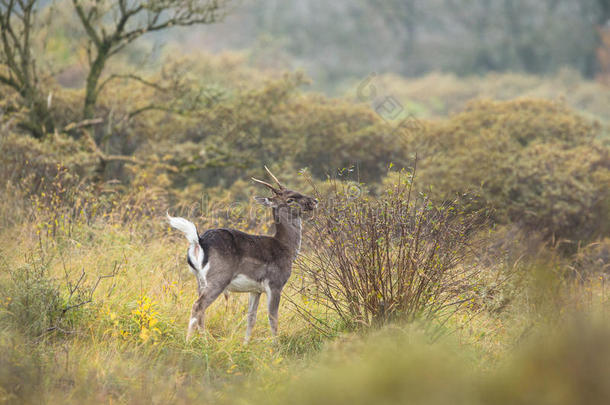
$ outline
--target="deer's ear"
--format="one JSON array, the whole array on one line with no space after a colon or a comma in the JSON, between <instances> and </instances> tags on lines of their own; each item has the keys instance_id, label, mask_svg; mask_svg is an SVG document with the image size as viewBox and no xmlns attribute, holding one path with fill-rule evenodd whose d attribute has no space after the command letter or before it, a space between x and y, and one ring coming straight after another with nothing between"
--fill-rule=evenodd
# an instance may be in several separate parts
<instances>
[{"instance_id":1,"label":"deer's ear","mask_svg":"<svg viewBox=\"0 0 610 405\"><path fill-rule=\"evenodd\" d=\"M265 206L271 207L275 207L278 205L273 200L267 197L261 197L255 196L254 199L257 202Z\"/></svg>"}]
</instances>

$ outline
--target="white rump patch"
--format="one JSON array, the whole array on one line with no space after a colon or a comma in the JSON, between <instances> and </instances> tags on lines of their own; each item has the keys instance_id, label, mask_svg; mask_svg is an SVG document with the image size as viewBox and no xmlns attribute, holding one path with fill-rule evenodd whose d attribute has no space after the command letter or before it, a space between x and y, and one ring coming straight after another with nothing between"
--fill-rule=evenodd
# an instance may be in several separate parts
<instances>
[{"instance_id":1,"label":"white rump patch","mask_svg":"<svg viewBox=\"0 0 610 405\"><path fill-rule=\"evenodd\" d=\"M197 277L199 277L197 273L200 273L205 269L201 267L204 260L204 253L201 247L198 242L195 244L190 244L188 251L188 255L191 262L195 267L194 272Z\"/></svg>"}]
</instances>

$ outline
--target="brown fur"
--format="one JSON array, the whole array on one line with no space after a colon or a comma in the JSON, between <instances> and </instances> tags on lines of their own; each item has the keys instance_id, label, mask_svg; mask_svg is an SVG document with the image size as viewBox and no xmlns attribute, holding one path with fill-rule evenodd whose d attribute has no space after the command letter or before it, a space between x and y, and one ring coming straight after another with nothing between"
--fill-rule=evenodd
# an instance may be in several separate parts
<instances>
[{"instance_id":1,"label":"brown fur","mask_svg":"<svg viewBox=\"0 0 610 405\"><path fill-rule=\"evenodd\" d=\"M314 210L317 204L316 199L286 188L269 172L278 184L279 190L268 183L255 180L273 190L274 196L269 198L255 197L258 202L272 208L275 225L275 232L274 236L251 235L235 229L212 229L199 236L199 244L205 253L204 265L209 265L207 273L203 279L208 282L199 284L199 297L193 305L187 338L191 336L195 327L201 330L204 328L204 312L224 290L232 288L238 292L250 292L247 328L245 342L249 340L252 328L256 320L256 312L262 290L267 293L270 328L273 336L277 336L278 313L281 291L291 275L292 263L296 257L301 244L301 212ZM244 288L238 281L245 281Z\"/></svg>"}]
</instances>

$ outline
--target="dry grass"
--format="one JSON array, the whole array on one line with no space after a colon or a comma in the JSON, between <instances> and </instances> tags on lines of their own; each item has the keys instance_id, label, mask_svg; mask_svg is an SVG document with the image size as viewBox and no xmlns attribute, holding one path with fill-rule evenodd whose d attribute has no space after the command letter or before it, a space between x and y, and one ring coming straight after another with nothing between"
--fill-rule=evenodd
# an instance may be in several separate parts
<instances>
[{"instance_id":1,"label":"dry grass","mask_svg":"<svg viewBox=\"0 0 610 405\"><path fill-rule=\"evenodd\" d=\"M189 343L185 342L186 323L197 286L184 261L184 240L167 229L160 217L148 211L129 224L123 224L126 207L117 206L111 215L65 217L53 233L40 224L53 224L57 214L43 207L24 208L28 218L0 230L0 403L34 402L59 403L81 403L87 401L122 403L170 403L205 402L235 403L292 402L309 403L352 400L360 404L379 397L384 403L445 403L450 398L463 403L492 403L488 398L500 398L499 403L510 403L514 399L505 380L526 388L537 399L543 394L515 376L527 367L527 353L516 357L512 354L534 336L559 342L541 355L539 373L551 373L550 358L562 358L566 350L578 350L581 344L593 344L605 354L605 331L586 324L591 333L580 341L570 332L556 332L557 325L574 317L571 313L596 313L607 319L610 302L604 276L586 281L548 282L556 269L553 265L540 276L526 278L507 286L512 302L500 312L485 309L485 303L492 299L477 291L476 305L455 313L444 325L434 321L408 326L398 321L370 333L346 333L336 321L332 339L318 331L284 299L280 312L280 339L276 344L270 339L263 305L251 344L243 346L247 297L236 293L226 302L221 297L208 311L206 332ZM85 273L81 286L87 293L101 275L116 274L100 281L90 302L68 311L59 328L51 329L58 318L36 318L47 327L32 328L28 317L39 313L16 311L15 302L43 298L23 290L28 287L14 274L27 268L37 268L57 294L59 311L80 301L69 293ZM286 292L294 301L302 298L299 292L302 282L296 273ZM562 379L549 377L547 392L558 393ZM298 303L312 313L325 309L305 300ZM582 393L582 383L570 385L571 395ZM482 273L501 271L504 264L488 267ZM518 268L523 273L541 265L536 263ZM603 377L604 364L597 362L594 369ZM594 399L606 398L606 391L596 391ZM353 388L351 397L341 393ZM482 274L479 285L488 281Z\"/></svg>"},{"instance_id":2,"label":"dry grass","mask_svg":"<svg viewBox=\"0 0 610 405\"><path fill-rule=\"evenodd\" d=\"M2 384L5 398L22 398L26 395L74 396L75 403L84 397L142 401L165 402L197 381L196 390L205 392L205 386L238 379L260 370L282 368L286 358L299 358L320 346L321 337L312 333L306 322L285 307L280 314L281 341L275 346L270 340L264 307L259 312L259 321L254 329L251 345L242 346L246 317L247 297L242 294L232 294L228 301L219 298L207 312L207 331L189 343L185 342L185 330L192 303L196 298L196 282L184 262L184 241L164 232L149 240L141 234L135 236L129 228L110 223L75 227L70 238L40 236L30 223L4 230L0 236L2 268L0 282L4 287L0 293L2 328L2 351L22 359L13 364L10 360L1 367L36 369L43 376L38 386ZM28 294L21 289L30 286L12 278L11 273L19 272L31 266L43 266L45 276L64 300L69 293L69 284L74 285L85 270L84 286L91 286L99 276L111 274L118 265L116 276L102 280L94 293L92 302L71 311L71 321L57 331L51 319L44 318L45 326L34 330L22 324L30 322L15 310L18 299ZM162 393L156 395L151 387L163 384ZM139 398L140 390L146 390L146 396ZM116 383L116 388L106 387ZM149 389L140 385L149 384Z\"/></svg>"}]
</instances>

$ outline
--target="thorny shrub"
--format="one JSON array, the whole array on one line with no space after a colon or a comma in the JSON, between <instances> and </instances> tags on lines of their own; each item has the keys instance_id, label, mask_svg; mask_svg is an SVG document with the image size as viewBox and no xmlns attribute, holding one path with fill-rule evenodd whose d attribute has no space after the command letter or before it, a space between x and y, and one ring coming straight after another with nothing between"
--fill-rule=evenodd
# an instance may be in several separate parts
<instances>
[{"instance_id":1,"label":"thorny shrub","mask_svg":"<svg viewBox=\"0 0 610 405\"><path fill-rule=\"evenodd\" d=\"M307 287L302 290L306 298L334 312L348 328L384 323L397 318L412 320L418 317L432 318L447 309L472 300L474 292L474 275L478 270L465 262L470 246L470 236L482 223L480 214L462 212L457 201L436 204L425 195L416 193L413 188L414 172L402 171L393 185L387 187L378 197L360 191L358 185L330 180L330 194L322 199L327 204L312 221L306 236L312 248L310 253L297 261ZM324 320L312 321L324 328Z\"/></svg>"}]
</instances>

